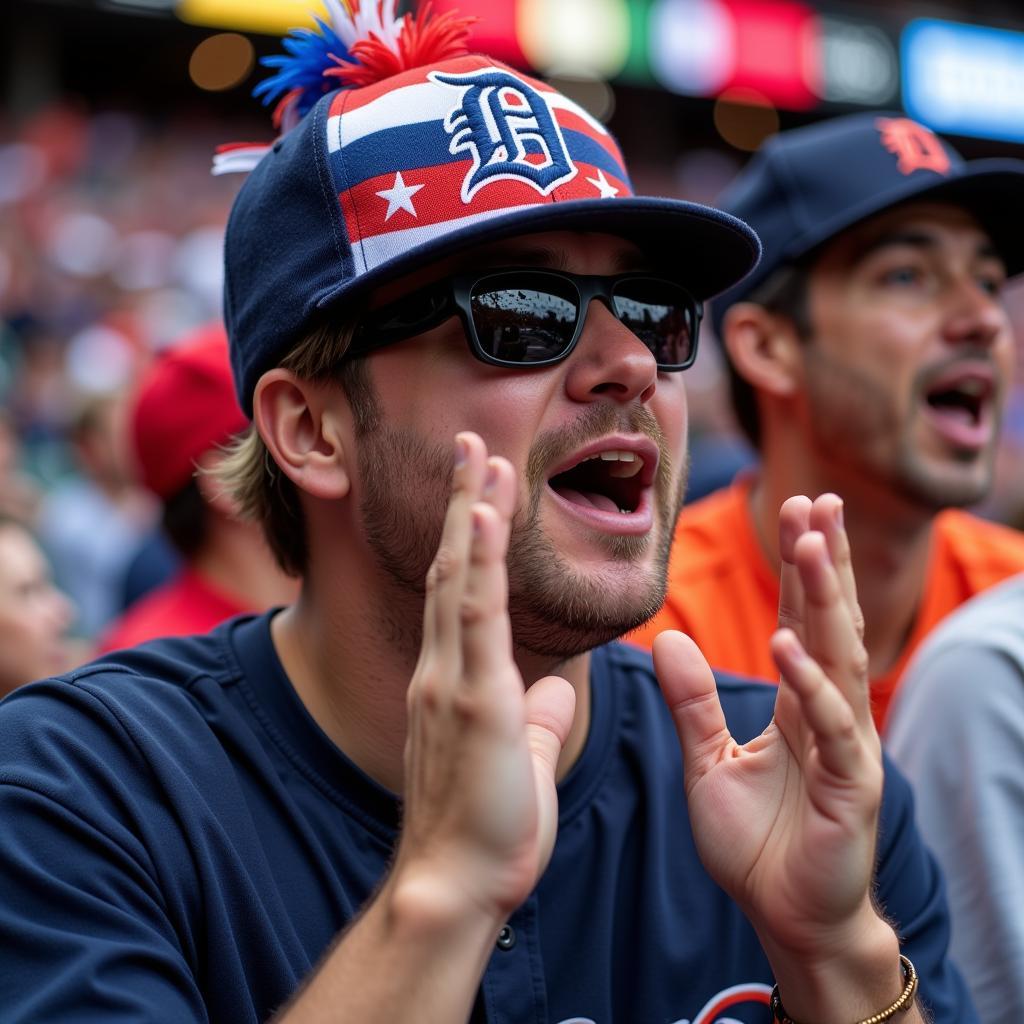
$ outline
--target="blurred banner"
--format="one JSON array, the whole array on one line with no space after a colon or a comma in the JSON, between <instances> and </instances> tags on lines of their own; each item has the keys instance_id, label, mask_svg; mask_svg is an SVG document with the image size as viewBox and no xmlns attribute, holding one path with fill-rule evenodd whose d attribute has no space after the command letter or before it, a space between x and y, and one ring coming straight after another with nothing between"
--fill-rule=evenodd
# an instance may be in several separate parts
<instances>
[{"instance_id":1,"label":"blurred banner","mask_svg":"<svg viewBox=\"0 0 1024 1024\"><path fill-rule=\"evenodd\" d=\"M1024 33L930 19L912 21L904 30L902 47L904 104L910 114L939 131L1024 142Z\"/></svg>"},{"instance_id":2,"label":"blurred banner","mask_svg":"<svg viewBox=\"0 0 1024 1024\"><path fill-rule=\"evenodd\" d=\"M178 0L174 5L174 11L181 20L193 24L219 28L226 28L277 35L283 35L293 27L315 27L314 15L323 16L323 6L315 0Z\"/></svg>"}]
</instances>

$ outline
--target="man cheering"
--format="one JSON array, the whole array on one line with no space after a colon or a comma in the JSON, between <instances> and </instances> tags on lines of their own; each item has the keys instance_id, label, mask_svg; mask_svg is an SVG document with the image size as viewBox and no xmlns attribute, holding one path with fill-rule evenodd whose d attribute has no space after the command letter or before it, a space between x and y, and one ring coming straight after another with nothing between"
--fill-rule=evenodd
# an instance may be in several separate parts
<instances>
[{"instance_id":1,"label":"man cheering","mask_svg":"<svg viewBox=\"0 0 1024 1024\"><path fill-rule=\"evenodd\" d=\"M259 1021L702 1021L858 1021L972 1020L962 983L945 961L946 919L934 866L914 832L905 782L885 774L870 714L852 574L836 497L792 500L781 512L794 615L772 641L783 688L715 678L697 648L677 633L658 640L655 676L648 656L609 642L659 607L687 452L684 372L694 358L701 301L738 280L756 262L757 240L740 221L701 206L633 196L619 150L604 128L564 96L485 57L453 54L458 22L406 17L358 41L355 26L383 18L385 3L348 19L337 4L324 43L302 34L292 51L325 51L343 87L320 98L261 160L240 192L227 231L226 307L238 396L255 427L221 469L237 500L262 522L283 566L303 578L299 600L281 612L234 620L202 638L159 641L26 690L0 713L0 869L13 890L0 906L0 994L7 1019ZM289 126L308 106L283 62L281 123Z\"/></svg>"}]
</instances>

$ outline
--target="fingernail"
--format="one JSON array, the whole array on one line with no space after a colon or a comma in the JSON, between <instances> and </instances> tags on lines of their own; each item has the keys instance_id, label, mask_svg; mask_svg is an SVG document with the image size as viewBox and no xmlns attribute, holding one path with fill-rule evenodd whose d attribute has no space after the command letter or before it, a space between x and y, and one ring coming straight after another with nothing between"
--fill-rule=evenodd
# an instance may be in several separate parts
<instances>
[{"instance_id":1,"label":"fingernail","mask_svg":"<svg viewBox=\"0 0 1024 1024\"><path fill-rule=\"evenodd\" d=\"M842 501L836 506L835 513L835 523L840 529L844 528L844 507Z\"/></svg>"},{"instance_id":2,"label":"fingernail","mask_svg":"<svg viewBox=\"0 0 1024 1024\"><path fill-rule=\"evenodd\" d=\"M458 469L465 465L468 458L469 449L466 440L459 435L456 439L455 456L455 468Z\"/></svg>"},{"instance_id":3,"label":"fingernail","mask_svg":"<svg viewBox=\"0 0 1024 1024\"><path fill-rule=\"evenodd\" d=\"M483 490L484 494L488 494L493 491L498 479L498 469L492 462L487 468Z\"/></svg>"},{"instance_id":4,"label":"fingernail","mask_svg":"<svg viewBox=\"0 0 1024 1024\"><path fill-rule=\"evenodd\" d=\"M471 521L472 533L475 538L481 533L482 516L480 510L476 508L473 508L471 514Z\"/></svg>"}]
</instances>

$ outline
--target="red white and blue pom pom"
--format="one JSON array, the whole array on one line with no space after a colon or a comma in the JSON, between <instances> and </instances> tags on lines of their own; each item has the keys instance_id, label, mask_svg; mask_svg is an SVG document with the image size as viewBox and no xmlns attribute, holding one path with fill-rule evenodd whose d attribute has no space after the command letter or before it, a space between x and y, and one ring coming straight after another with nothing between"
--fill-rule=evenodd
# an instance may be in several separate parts
<instances>
[{"instance_id":1,"label":"red white and blue pom pom","mask_svg":"<svg viewBox=\"0 0 1024 1024\"><path fill-rule=\"evenodd\" d=\"M294 126L323 94L334 88L360 86L387 79L401 71L465 53L469 27L475 19L461 17L450 11L433 18L430 0L423 3L416 14L395 15L397 0L324 0L330 22L317 18L319 32L309 29L295 29L283 41L286 53L261 59L264 65L278 69L274 75L259 84L253 93L268 103L278 100L273 123L284 132Z\"/></svg>"},{"instance_id":2,"label":"red white and blue pom pom","mask_svg":"<svg viewBox=\"0 0 1024 1024\"><path fill-rule=\"evenodd\" d=\"M341 25L343 34L350 34L351 24L338 0L325 0L331 19L330 25L316 17L319 32L308 28L293 29L282 41L285 53L261 58L261 65L277 69L276 73L258 84L252 94L267 104L278 101L274 113L274 126L286 131L301 119L322 95L333 87L324 76L324 71L334 65L332 58L348 57L348 48L336 28Z\"/></svg>"},{"instance_id":3,"label":"red white and blue pom pom","mask_svg":"<svg viewBox=\"0 0 1024 1024\"><path fill-rule=\"evenodd\" d=\"M433 17L431 0L424 0L415 15L396 16L396 0L323 0L329 20L315 18L319 30L305 28L293 29L283 40L285 53L262 58L260 63L277 71L256 86L253 94L267 104L276 103L272 122L282 135L294 127L325 93L338 88L357 87L382 81L403 71L465 54L470 25L477 19L448 12ZM219 147L214 160L213 174L251 171L270 147L254 143L237 143Z\"/></svg>"},{"instance_id":4,"label":"red white and blue pom pom","mask_svg":"<svg viewBox=\"0 0 1024 1024\"><path fill-rule=\"evenodd\" d=\"M406 70L459 56L467 52L467 42L470 26L478 19L462 16L450 11L434 17L430 0L424 0L415 15L407 14L398 19L394 19L395 0L381 0L372 6L378 11L376 23L367 15L357 35L348 46L351 60L333 57L336 67L327 69L324 74L346 86L361 86L380 81ZM351 0L356 12L356 19L360 18L359 0Z\"/></svg>"}]
</instances>

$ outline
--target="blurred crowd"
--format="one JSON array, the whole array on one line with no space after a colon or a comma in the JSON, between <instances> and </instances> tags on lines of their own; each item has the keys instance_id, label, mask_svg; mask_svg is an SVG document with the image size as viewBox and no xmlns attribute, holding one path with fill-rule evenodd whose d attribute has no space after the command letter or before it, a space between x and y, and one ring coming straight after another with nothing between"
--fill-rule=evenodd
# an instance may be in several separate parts
<instances>
[{"instance_id":1,"label":"blurred crowd","mask_svg":"<svg viewBox=\"0 0 1024 1024\"><path fill-rule=\"evenodd\" d=\"M139 592L124 578L129 563L158 520L158 502L138 485L125 426L125 399L140 371L159 353L199 325L220 317L222 229L238 180L210 175L211 154L231 131L221 124L153 122L125 112L87 114L68 104L44 110L0 139L0 513L27 524L39 537L53 565L57 584L74 602L74 634L88 642Z\"/></svg>"},{"instance_id":2,"label":"blurred crowd","mask_svg":"<svg viewBox=\"0 0 1024 1024\"><path fill-rule=\"evenodd\" d=\"M138 358L173 341L182 332L220 310L222 224L237 183L208 174L213 147L224 139L224 126L154 124L121 112L87 116L63 106L36 115L0 147L0 305L4 323L5 382L11 416L30 442L66 425L70 396L110 392L128 378Z\"/></svg>"}]
</instances>

